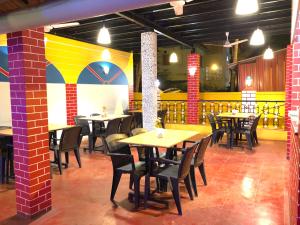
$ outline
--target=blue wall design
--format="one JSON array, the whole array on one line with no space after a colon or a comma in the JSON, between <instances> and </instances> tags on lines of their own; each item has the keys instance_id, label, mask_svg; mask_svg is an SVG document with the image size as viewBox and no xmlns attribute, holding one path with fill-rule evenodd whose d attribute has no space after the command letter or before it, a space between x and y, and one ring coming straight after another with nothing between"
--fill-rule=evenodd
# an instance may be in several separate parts
<instances>
[{"instance_id":1,"label":"blue wall design","mask_svg":"<svg viewBox=\"0 0 300 225\"><path fill-rule=\"evenodd\" d=\"M99 62L94 62L90 64L81 72L77 82L79 84L97 84L122 85L128 85L128 81L126 76L124 72L116 65L112 63L103 61L97 61ZM109 68L109 70L108 74L105 74L104 69L105 68Z\"/></svg>"},{"instance_id":2,"label":"blue wall design","mask_svg":"<svg viewBox=\"0 0 300 225\"><path fill-rule=\"evenodd\" d=\"M46 67L46 73L47 83L60 83L64 84L65 82L63 77L56 67L52 64L48 64Z\"/></svg>"},{"instance_id":3,"label":"blue wall design","mask_svg":"<svg viewBox=\"0 0 300 225\"><path fill-rule=\"evenodd\" d=\"M5 46L0 46L0 82L7 82L9 81L8 77L4 75L3 71L4 69L7 73L8 71L8 56L7 47Z\"/></svg>"}]
</instances>

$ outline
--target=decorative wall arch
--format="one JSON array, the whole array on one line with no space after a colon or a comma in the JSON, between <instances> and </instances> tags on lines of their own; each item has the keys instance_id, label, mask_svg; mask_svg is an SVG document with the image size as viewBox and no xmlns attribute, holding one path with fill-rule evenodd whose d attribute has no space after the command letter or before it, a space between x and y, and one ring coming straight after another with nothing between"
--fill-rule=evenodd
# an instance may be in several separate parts
<instances>
[{"instance_id":1,"label":"decorative wall arch","mask_svg":"<svg viewBox=\"0 0 300 225\"><path fill-rule=\"evenodd\" d=\"M101 61L97 61L97 62L90 63L87 67L84 68L82 72L81 72L77 81L78 84L91 84L110 85L128 85L128 81L126 76L122 69L120 68L116 65L110 62ZM106 72L104 71L107 70Z\"/></svg>"},{"instance_id":2,"label":"decorative wall arch","mask_svg":"<svg viewBox=\"0 0 300 225\"><path fill-rule=\"evenodd\" d=\"M65 82L65 81L62 75L59 71L52 63L47 60L46 65L46 75L47 83L54 83L58 84L59 83L64 84Z\"/></svg>"}]
</instances>

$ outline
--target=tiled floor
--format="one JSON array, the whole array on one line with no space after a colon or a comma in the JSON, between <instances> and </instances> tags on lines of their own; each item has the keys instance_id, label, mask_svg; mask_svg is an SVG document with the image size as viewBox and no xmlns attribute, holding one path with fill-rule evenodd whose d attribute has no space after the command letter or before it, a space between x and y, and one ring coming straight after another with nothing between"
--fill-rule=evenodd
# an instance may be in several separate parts
<instances>
[{"instance_id":1,"label":"tiled floor","mask_svg":"<svg viewBox=\"0 0 300 225\"><path fill-rule=\"evenodd\" d=\"M260 145L251 152L245 148L229 150L216 146L208 149L206 156L206 170L208 181L208 186L203 186L198 172L197 176L199 197L191 201L183 187L182 196L183 216L178 216L171 194L167 194L170 200L169 208L159 205L151 204L150 208L146 210L133 211L133 205L127 200L128 188L128 175L122 178L116 197L119 207L113 207L109 199L112 175L112 169L110 159L99 152L91 154L83 153L82 158L83 168L79 169L73 156L70 167L64 171L61 177L56 170L53 179L53 209L48 213L32 221L21 219L15 215L15 195L13 186L0 186L0 224L40 224L44 225L53 224L79 225L84 224L106 225L113 224L161 224L234 225L276 225L284 224L285 212L284 204L286 192L285 188L286 170L287 162L285 158L285 142L277 141L260 141Z\"/></svg>"}]
</instances>

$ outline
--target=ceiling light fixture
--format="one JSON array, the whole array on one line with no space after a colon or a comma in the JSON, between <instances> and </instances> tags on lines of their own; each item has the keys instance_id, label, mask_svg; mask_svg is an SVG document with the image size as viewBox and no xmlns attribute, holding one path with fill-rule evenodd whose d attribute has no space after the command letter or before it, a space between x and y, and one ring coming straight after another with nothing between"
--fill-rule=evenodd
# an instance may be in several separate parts
<instances>
[{"instance_id":1,"label":"ceiling light fixture","mask_svg":"<svg viewBox=\"0 0 300 225\"><path fill-rule=\"evenodd\" d=\"M102 52L101 56L102 60L107 61L111 59L111 55L109 50L108 49L104 49Z\"/></svg>"},{"instance_id":2,"label":"ceiling light fixture","mask_svg":"<svg viewBox=\"0 0 300 225\"><path fill-rule=\"evenodd\" d=\"M176 53L174 52L172 53L171 54L169 58L169 62L172 63L177 63L178 62L178 58Z\"/></svg>"},{"instance_id":3,"label":"ceiling light fixture","mask_svg":"<svg viewBox=\"0 0 300 225\"><path fill-rule=\"evenodd\" d=\"M262 30L258 28L253 32L253 33L250 40L250 45L255 46L259 46L264 44L265 42L265 38Z\"/></svg>"},{"instance_id":4,"label":"ceiling light fixture","mask_svg":"<svg viewBox=\"0 0 300 225\"><path fill-rule=\"evenodd\" d=\"M185 5L185 1L184 0L181 0L177 1L171 1L170 4L174 9L175 13L176 16L184 14L183 13L183 6Z\"/></svg>"},{"instance_id":5,"label":"ceiling light fixture","mask_svg":"<svg viewBox=\"0 0 300 225\"><path fill-rule=\"evenodd\" d=\"M268 60L275 58L274 57L274 52L273 51L270 47L266 49L263 56L263 59Z\"/></svg>"},{"instance_id":6,"label":"ceiling light fixture","mask_svg":"<svg viewBox=\"0 0 300 225\"><path fill-rule=\"evenodd\" d=\"M110 44L111 42L110 34L108 30L104 25L99 31L97 41L98 43L106 45L106 44Z\"/></svg>"},{"instance_id":7,"label":"ceiling light fixture","mask_svg":"<svg viewBox=\"0 0 300 225\"><path fill-rule=\"evenodd\" d=\"M258 11L258 1L256 0L238 0L237 3L235 13L238 15L248 15L254 13Z\"/></svg>"}]
</instances>

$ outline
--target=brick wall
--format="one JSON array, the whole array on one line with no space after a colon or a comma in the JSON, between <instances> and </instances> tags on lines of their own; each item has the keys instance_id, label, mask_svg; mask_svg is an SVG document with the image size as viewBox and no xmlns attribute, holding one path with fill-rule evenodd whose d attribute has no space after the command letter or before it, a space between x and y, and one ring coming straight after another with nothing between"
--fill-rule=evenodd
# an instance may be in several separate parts
<instances>
[{"instance_id":1,"label":"brick wall","mask_svg":"<svg viewBox=\"0 0 300 225\"><path fill-rule=\"evenodd\" d=\"M128 85L129 91L128 89L129 99L128 97L129 103L129 110L134 110L134 89L133 85Z\"/></svg>"},{"instance_id":2,"label":"brick wall","mask_svg":"<svg viewBox=\"0 0 300 225\"><path fill-rule=\"evenodd\" d=\"M199 95L200 81L200 55L198 54L189 54L188 57L187 68L188 66L187 85L187 123L190 124L199 124L199 99L200 93ZM191 70L189 69L192 67L196 67L196 71L194 75L190 74Z\"/></svg>"},{"instance_id":3,"label":"brick wall","mask_svg":"<svg viewBox=\"0 0 300 225\"><path fill-rule=\"evenodd\" d=\"M66 84L66 104L67 120L67 124L70 125L75 125L74 118L77 114L77 84Z\"/></svg>"},{"instance_id":4,"label":"brick wall","mask_svg":"<svg viewBox=\"0 0 300 225\"><path fill-rule=\"evenodd\" d=\"M44 45L44 34L43 28L39 28L7 34L8 40L8 57L9 73L13 134L15 178L16 199L17 213L21 215L30 217L51 209L51 191L50 168L50 162L48 132L47 96L46 89L46 67Z\"/></svg>"},{"instance_id":5,"label":"brick wall","mask_svg":"<svg viewBox=\"0 0 300 225\"><path fill-rule=\"evenodd\" d=\"M291 122L288 116L288 111L291 110L291 106L292 86L292 61L293 49L292 45L288 45L287 47L286 66L286 85L285 90L286 94L285 105L285 130L287 130L287 157L289 160L290 146L290 140L291 136L290 123Z\"/></svg>"}]
</instances>

